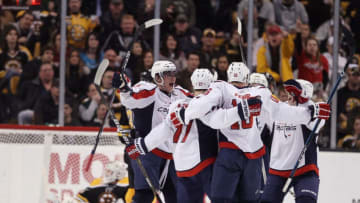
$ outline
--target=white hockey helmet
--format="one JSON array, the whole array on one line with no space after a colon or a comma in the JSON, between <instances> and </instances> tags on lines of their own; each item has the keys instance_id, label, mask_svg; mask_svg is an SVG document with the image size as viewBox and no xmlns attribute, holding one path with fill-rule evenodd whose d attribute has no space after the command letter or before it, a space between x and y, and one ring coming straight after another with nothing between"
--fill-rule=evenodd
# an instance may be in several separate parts
<instances>
[{"instance_id":1,"label":"white hockey helmet","mask_svg":"<svg viewBox=\"0 0 360 203\"><path fill-rule=\"evenodd\" d=\"M242 62L232 62L229 66L227 71L228 81L229 82L237 82L248 83L249 81L249 75L250 73L248 67Z\"/></svg>"},{"instance_id":2,"label":"white hockey helmet","mask_svg":"<svg viewBox=\"0 0 360 203\"><path fill-rule=\"evenodd\" d=\"M210 71L208 69L204 68L198 68L192 73L191 78L192 85L194 90L204 90L208 89L211 83L212 82L214 81L214 77Z\"/></svg>"},{"instance_id":3,"label":"white hockey helmet","mask_svg":"<svg viewBox=\"0 0 360 203\"><path fill-rule=\"evenodd\" d=\"M160 61L156 61L152 66L151 71L151 77L155 79L156 74L161 74L165 72L174 72L176 71L176 67L174 63L170 61L166 60L158 60Z\"/></svg>"},{"instance_id":4,"label":"white hockey helmet","mask_svg":"<svg viewBox=\"0 0 360 203\"><path fill-rule=\"evenodd\" d=\"M252 73L251 75L250 73L250 78L249 83L252 84L260 84L264 86L264 87L268 87L268 82L265 75L260 73Z\"/></svg>"},{"instance_id":5,"label":"white hockey helmet","mask_svg":"<svg viewBox=\"0 0 360 203\"><path fill-rule=\"evenodd\" d=\"M297 82L301 85L302 91L300 97L306 100L311 99L313 95L313 88L314 90L312 83L306 80L300 79L296 79Z\"/></svg>"},{"instance_id":6,"label":"white hockey helmet","mask_svg":"<svg viewBox=\"0 0 360 203\"><path fill-rule=\"evenodd\" d=\"M119 180L123 179L127 174L127 164L124 163L119 161L115 161L113 162L109 162L106 166L105 168L104 183L110 183Z\"/></svg>"}]
</instances>

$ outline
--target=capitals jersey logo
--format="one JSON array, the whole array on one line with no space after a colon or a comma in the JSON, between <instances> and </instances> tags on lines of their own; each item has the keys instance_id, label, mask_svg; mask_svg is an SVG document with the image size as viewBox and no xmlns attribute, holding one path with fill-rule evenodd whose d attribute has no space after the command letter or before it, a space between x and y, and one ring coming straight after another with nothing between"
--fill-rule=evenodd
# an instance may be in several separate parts
<instances>
[{"instance_id":1,"label":"capitals jersey logo","mask_svg":"<svg viewBox=\"0 0 360 203\"><path fill-rule=\"evenodd\" d=\"M286 138L290 137L294 132L295 134L296 129L297 129L296 125L293 125L289 124L291 125L283 124L276 124L275 126L275 130L279 131L283 131L284 137Z\"/></svg>"}]
</instances>

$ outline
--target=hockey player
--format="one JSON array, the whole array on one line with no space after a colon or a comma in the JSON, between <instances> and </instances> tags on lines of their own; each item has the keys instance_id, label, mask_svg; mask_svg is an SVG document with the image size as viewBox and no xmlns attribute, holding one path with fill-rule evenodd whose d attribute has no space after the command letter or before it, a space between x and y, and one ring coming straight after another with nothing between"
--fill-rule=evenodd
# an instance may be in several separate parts
<instances>
[{"instance_id":1,"label":"hockey player","mask_svg":"<svg viewBox=\"0 0 360 203\"><path fill-rule=\"evenodd\" d=\"M247 112L241 122L234 123L231 127L225 128L220 130L220 150L214 166L212 185L211 189L213 202L217 203L230 202L235 198L235 191L238 186L240 188L238 201L247 202L255 202L259 200L261 180L261 157L265 154L265 149L260 137L260 128L257 126L262 122L263 116L266 118L273 117L278 120L281 120L288 117L293 117L295 123L306 122L324 112L319 110L322 105L317 104L316 113L311 114L311 111L306 107L294 107L284 103L279 102L271 93L268 89L260 87L248 88L249 71L244 63L234 62L229 66L227 71L228 75L228 80L231 84L219 81L212 84L207 92L203 95L190 101L188 108L182 110L183 113L178 114L177 119L181 122L188 124L190 120L203 117L212 109L217 106L227 109L241 103L245 105L241 105L243 112ZM260 116L256 117L251 114L249 108L246 108L246 99L252 97L261 97L262 104Z\"/></svg>"},{"instance_id":2,"label":"hockey player","mask_svg":"<svg viewBox=\"0 0 360 203\"><path fill-rule=\"evenodd\" d=\"M127 164L117 161L110 163L106 165L104 178L102 183L97 185L88 187L84 190L79 192L75 198L79 202L95 203L102 202L116 202L125 203L125 197L128 187L128 183L121 183L120 181L126 176L127 172Z\"/></svg>"},{"instance_id":3,"label":"hockey player","mask_svg":"<svg viewBox=\"0 0 360 203\"><path fill-rule=\"evenodd\" d=\"M137 137L145 137L150 131L164 120L168 112L168 109L171 103L179 99L186 98L192 94L178 86L174 87L176 78L175 75L176 67L172 62L163 60L164 61L156 61L153 65L151 71L151 76L156 84L142 81L133 86L131 91L119 74L115 74L113 80L113 85L121 90L120 96L122 104L127 108L132 110L134 115L133 120ZM167 171L170 178L166 179L163 191L166 202L176 202L175 186L176 176L173 161L166 161L172 159L171 151L167 143L163 143L145 156L140 157L142 163L147 171L152 182L158 190L160 187L160 174L165 174L161 177L166 177ZM134 160L131 162L134 172L134 176L135 194L133 199L135 203L152 203L154 196L138 166ZM166 166L168 166L168 171Z\"/></svg>"},{"instance_id":4,"label":"hockey player","mask_svg":"<svg viewBox=\"0 0 360 203\"><path fill-rule=\"evenodd\" d=\"M297 124L292 121L292 117L288 116L286 121L274 121L273 127L270 157L270 175L262 198L262 202L267 203L282 203L284 196L282 189L294 166L304 146L304 144L316 122L315 120L301 124ZM313 139L306 151L304 159L300 162L293 181L294 190L295 190L296 203L315 203L317 200L317 196L319 185L319 170L317 164L317 149L316 140ZM305 107L315 105L311 100L313 93L313 87L310 82L303 80L289 80L284 83L285 89L291 94L289 104L296 106L303 106ZM326 120L322 120L317 131L324 126ZM318 117L327 120L329 115Z\"/></svg>"},{"instance_id":5,"label":"hockey player","mask_svg":"<svg viewBox=\"0 0 360 203\"><path fill-rule=\"evenodd\" d=\"M237 107L227 111L223 110L215 110L202 118L190 121L188 125L184 125L175 121L176 115L182 107L188 105L189 99L187 100L178 100L170 106L168 115L164 121L150 132L144 139L140 138L136 139L134 144L127 147L127 151L132 158L136 159L140 154L144 155L147 151L151 150L170 138L173 142L173 155L178 178L177 193L178 203L202 203L205 193L210 196L210 185L212 174L212 166L215 161L218 150L217 131L204 124L210 124L219 128L230 126L235 121L241 120L238 114ZM196 96L206 91L213 79L213 76L208 69L196 69L193 73L191 77L192 84L194 88Z\"/></svg>"}]
</instances>

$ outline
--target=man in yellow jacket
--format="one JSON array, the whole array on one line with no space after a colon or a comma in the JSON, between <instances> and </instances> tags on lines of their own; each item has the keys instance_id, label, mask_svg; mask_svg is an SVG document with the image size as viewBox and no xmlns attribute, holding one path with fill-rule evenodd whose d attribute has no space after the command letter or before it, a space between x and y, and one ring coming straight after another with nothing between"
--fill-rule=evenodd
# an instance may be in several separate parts
<instances>
[{"instance_id":1,"label":"man in yellow jacket","mask_svg":"<svg viewBox=\"0 0 360 203\"><path fill-rule=\"evenodd\" d=\"M292 68L290 62L291 58L293 54L294 48L293 36L288 34L287 32L281 30L279 26L273 25L267 28L266 35L266 41L264 45L260 48L257 54L257 65L256 72L263 73L267 72L271 74L276 81L276 82L280 82L288 80L293 78Z\"/></svg>"}]
</instances>

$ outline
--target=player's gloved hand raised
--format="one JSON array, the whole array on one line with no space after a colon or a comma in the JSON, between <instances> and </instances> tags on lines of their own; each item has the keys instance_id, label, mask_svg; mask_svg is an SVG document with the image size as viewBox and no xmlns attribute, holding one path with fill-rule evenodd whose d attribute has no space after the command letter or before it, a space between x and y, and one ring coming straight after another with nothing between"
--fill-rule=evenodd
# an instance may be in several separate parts
<instances>
[{"instance_id":1,"label":"player's gloved hand raised","mask_svg":"<svg viewBox=\"0 0 360 203\"><path fill-rule=\"evenodd\" d=\"M178 105L181 105L172 112L170 112L170 117L171 121L175 128L178 128L185 124L185 107L180 104Z\"/></svg>"},{"instance_id":2,"label":"player's gloved hand raised","mask_svg":"<svg viewBox=\"0 0 360 203\"><path fill-rule=\"evenodd\" d=\"M125 150L131 159L135 160L136 159L141 155L145 155L148 152L145 145L143 138L137 138L134 140L131 139L130 144L127 145L125 149Z\"/></svg>"},{"instance_id":3,"label":"player's gloved hand raised","mask_svg":"<svg viewBox=\"0 0 360 203\"><path fill-rule=\"evenodd\" d=\"M130 144L130 140L135 139L135 129L133 129L127 128L129 129L124 129L118 130L118 135L120 142L126 145L129 145Z\"/></svg>"},{"instance_id":4,"label":"player's gloved hand raised","mask_svg":"<svg viewBox=\"0 0 360 203\"><path fill-rule=\"evenodd\" d=\"M118 88L122 91L128 91L129 89L126 84L125 79L122 74L118 73L120 72L115 72L112 79L112 85L114 88Z\"/></svg>"},{"instance_id":5,"label":"player's gloved hand raised","mask_svg":"<svg viewBox=\"0 0 360 203\"><path fill-rule=\"evenodd\" d=\"M331 111L330 106L329 104L323 102L319 102L309 106L308 107L311 113L312 119L312 120L317 118L322 119L328 120L330 116Z\"/></svg>"},{"instance_id":6,"label":"player's gloved hand raised","mask_svg":"<svg viewBox=\"0 0 360 203\"><path fill-rule=\"evenodd\" d=\"M238 103L238 113L241 119L242 120L247 120L252 116L259 116L261 111L262 102L259 98L255 97L250 97L250 98L246 100L247 99L240 100L242 101Z\"/></svg>"}]
</instances>

